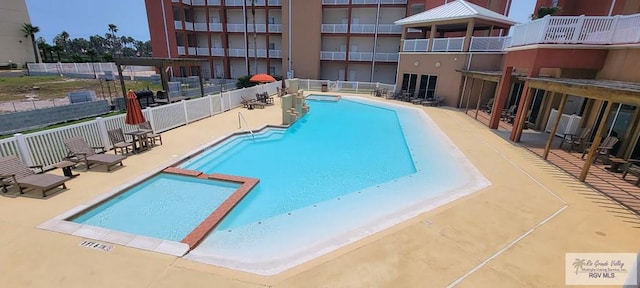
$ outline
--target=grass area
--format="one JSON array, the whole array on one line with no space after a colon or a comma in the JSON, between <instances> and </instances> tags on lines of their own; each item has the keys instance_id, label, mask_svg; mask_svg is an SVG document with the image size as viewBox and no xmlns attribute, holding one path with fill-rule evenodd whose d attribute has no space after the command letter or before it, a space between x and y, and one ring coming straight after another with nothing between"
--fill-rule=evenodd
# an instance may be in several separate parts
<instances>
[{"instance_id":1,"label":"grass area","mask_svg":"<svg viewBox=\"0 0 640 288\"><path fill-rule=\"evenodd\" d=\"M27 94L35 94L41 100L67 97L69 92L81 90L93 90L100 99L102 96L102 87L100 81L96 79L80 79L52 76L21 76L19 77L0 77L0 101L7 101L24 100ZM139 90L148 88L153 91L162 89L160 84L153 84L149 81L137 81L125 80L125 87L128 89ZM115 80L116 87L112 94L115 98L121 95L120 82ZM106 97L107 87L104 87ZM113 91L113 84L111 88Z\"/></svg>"},{"instance_id":2,"label":"grass area","mask_svg":"<svg viewBox=\"0 0 640 288\"><path fill-rule=\"evenodd\" d=\"M84 118L82 119L55 124L48 126L36 129L24 131L19 133L26 134L33 133L46 130L58 128L84 122L95 120L96 117L87 117L89 118ZM107 118L113 116L126 113L123 111L113 111L106 114L101 115L98 117ZM0 139L3 139L8 138L14 136L12 135L0 135Z\"/></svg>"}]
</instances>

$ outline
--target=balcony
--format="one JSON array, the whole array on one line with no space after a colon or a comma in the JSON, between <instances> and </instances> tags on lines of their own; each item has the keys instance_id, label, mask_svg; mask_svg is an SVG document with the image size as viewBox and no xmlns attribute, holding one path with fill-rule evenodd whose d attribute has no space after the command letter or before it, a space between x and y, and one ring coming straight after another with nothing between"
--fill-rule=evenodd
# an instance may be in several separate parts
<instances>
[{"instance_id":1,"label":"balcony","mask_svg":"<svg viewBox=\"0 0 640 288\"><path fill-rule=\"evenodd\" d=\"M375 56L375 61L382 62L398 62L399 60L399 53L395 52L396 53L376 53Z\"/></svg>"},{"instance_id":2,"label":"balcony","mask_svg":"<svg viewBox=\"0 0 640 288\"><path fill-rule=\"evenodd\" d=\"M348 57L350 61L372 61L373 57L373 53L371 52L349 52L349 57Z\"/></svg>"},{"instance_id":3,"label":"balcony","mask_svg":"<svg viewBox=\"0 0 640 288\"><path fill-rule=\"evenodd\" d=\"M196 47L188 47L188 54L191 55L196 55Z\"/></svg>"},{"instance_id":4,"label":"balcony","mask_svg":"<svg viewBox=\"0 0 640 288\"><path fill-rule=\"evenodd\" d=\"M267 56L267 50L265 49L258 49L256 50L252 49L248 49L248 55L249 57L253 57L266 58ZM254 51L257 51L257 53L256 55Z\"/></svg>"},{"instance_id":5,"label":"balcony","mask_svg":"<svg viewBox=\"0 0 640 288\"><path fill-rule=\"evenodd\" d=\"M404 40L403 48L402 51L405 52L426 52L428 51L428 47L429 39L410 39L408 40Z\"/></svg>"},{"instance_id":6,"label":"balcony","mask_svg":"<svg viewBox=\"0 0 640 288\"><path fill-rule=\"evenodd\" d=\"M407 0L381 0L381 4L407 4Z\"/></svg>"},{"instance_id":7,"label":"balcony","mask_svg":"<svg viewBox=\"0 0 640 288\"><path fill-rule=\"evenodd\" d=\"M179 29L179 30L183 29L182 22L183 21L174 21L174 23L175 29Z\"/></svg>"},{"instance_id":8,"label":"balcony","mask_svg":"<svg viewBox=\"0 0 640 288\"><path fill-rule=\"evenodd\" d=\"M214 56L224 56L224 49L222 48L211 48L211 55Z\"/></svg>"},{"instance_id":9,"label":"balcony","mask_svg":"<svg viewBox=\"0 0 640 288\"><path fill-rule=\"evenodd\" d=\"M196 55L201 56L210 56L210 49L205 47L206 48L198 47L196 49Z\"/></svg>"},{"instance_id":10,"label":"balcony","mask_svg":"<svg viewBox=\"0 0 640 288\"><path fill-rule=\"evenodd\" d=\"M507 37L472 37L469 50L471 52L500 52L504 50L511 42L511 37L505 36Z\"/></svg>"},{"instance_id":11,"label":"balcony","mask_svg":"<svg viewBox=\"0 0 640 288\"><path fill-rule=\"evenodd\" d=\"M325 51L321 51L320 59L323 60L346 60L346 52L341 52Z\"/></svg>"},{"instance_id":12,"label":"balcony","mask_svg":"<svg viewBox=\"0 0 640 288\"><path fill-rule=\"evenodd\" d=\"M244 2L244 0L226 0L225 2L225 6L243 6Z\"/></svg>"},{"instance_id":13,"label":"balcony","mask_svg":"<svg viewBox=\"0 0 640 288\"><path fill-rule=\"evenodd\" d=\"M217 32L221 32L223 31L223 27L221 23L209 23L209 30L212 31Z\"/></svg>"},{"instance_id":14,"label":"balcony","mask_svg":"<svg viewBox=\"0 0 640 288\"><path fill-rule=\"evenodd\" d=\"M611 17L605 16L548 16L523 24L517 25L512 28L512 40L508 47L520 46L524 45L549 43L550 44L627 44L640 42L640 14L634 14L632 15L620 15Z\"/></svg>"},{"instance_id":15,"label":"balcony","mask_svg":"<svg viewBox=\"0 0 640 288\"><path fill-rule=\"evenodd\" d=\"M182 3L187 5L191 5L191 3L192 5L191 0L182 0ZM195 0L197 1L199 0Z\"/></svg>"},{"instance_id":16,"label":"balcony","mask_svg":"<svg viewBox=\"0 0 640 288\"><path fill-rule=\"evenodd\" d=\"M191 5L196 6L204 6L206 5L205 0L191 0ZM183 0L183 4L185 1L189 1L187 0Z\"/></svg>"},{"instance_id":17,"label":"balcony","mask_svg":"<svg viewBox=\"0 0 640 288\"><path fill-rule=\"evenodd\" d=\"M268 6L282 6L281 0L268 0Z\"/></svg>"},{"instance_id":18,"label":"balcony","mask_svg":"<svg viewBox=\"0 0 640 288\"><path fill-rule=\"evenodd\" d=\"M183 46L177 46L177 49L178 55L186 55L185 51L185 47Z\"/></svg>"},{"instance_id":19,"label":"balcony","mask_svg":"<svg viewBox=\"0 0 640 288\"><path fill-rule=\"evenodd\" d=\"M349 4L349 0L322 0L322 4L325 5L347 5Z\"/></svg>"},{"instance_id":20,"label":"balcony","mask_svg":"<svg viewBox=\"0 0 640 288\"><path fill-rule=\"evenodd\" d=\"M402 26L393 24L379 24L378 27L378 34L401 34L402 32Z\"/></svg>"},{"instance_id":21,"label":"balcony","mask_svg":"<svg viewBox=\"0 0 640 288\"><path fill-rule=\"evenodd\" d=\"M324 33L347 33L347 24L322 24L321 28L321 32Z\"/></svg>"},{"instance_id":22,"label":"balcony","mask_svg":"<svg viewBox=\"0 0 640 288\"><path fill-rule=\"evenodd\" d=\"M197 31L207 31L207 28L208 24L206 23L196 23L192 24L194 25L194 30Z\"/></svg>"},{"instance_id":23,"label":"balcony","mask_svg":"<svg viewBox=\"0 0 640 288\"><path fill-rule=\"evenodd\" d=\"M376 24L351 24L350 31L352 33L356 33L371 34L375 33Z\"/></svg>"},{"instance_id":24,"label":"balcony","mask_svg":"<svg viewBox=\"0 0 640 288\"><path fill-rule=\"evenodd\" d=\"M208 6L217 6L221 5L221 1L219 0L208 0L207 2Z\"/></svg>"},{"instance_id":25,"label":"balcony","mask_svg":"<svg viewBox=\"0 0 640 288\"><path fill-rule=\"evenodd\" d=\"M261 33L267 32L266 31L266 24L255 24L255 28L256 32ZM250 23L248 23L247 26L247 32L254 32L254 25Z\"/></svg>"}]
</instances>

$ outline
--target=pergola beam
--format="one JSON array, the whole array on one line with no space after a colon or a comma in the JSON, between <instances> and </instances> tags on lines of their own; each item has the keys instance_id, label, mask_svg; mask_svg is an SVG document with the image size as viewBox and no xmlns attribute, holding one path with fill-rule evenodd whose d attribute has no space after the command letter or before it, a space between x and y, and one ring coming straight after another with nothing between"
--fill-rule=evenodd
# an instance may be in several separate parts
<instances>
[{"instance_id":1,"label":"pergola beam","mask_svg":"<svg viewBox=\"0 0 640 288\"><path fill-rule=\"evenodd\" d=\"M583 82L579 79L569 79L535 78L523 77L519 79L529 82L529 87L572 95L600 100L626 104L636 106L640 106L640 85L635 89L632 87L616 87L617 83L613 83L605 80L595 80L592 82Z\"/></svg>"}]
</instances>

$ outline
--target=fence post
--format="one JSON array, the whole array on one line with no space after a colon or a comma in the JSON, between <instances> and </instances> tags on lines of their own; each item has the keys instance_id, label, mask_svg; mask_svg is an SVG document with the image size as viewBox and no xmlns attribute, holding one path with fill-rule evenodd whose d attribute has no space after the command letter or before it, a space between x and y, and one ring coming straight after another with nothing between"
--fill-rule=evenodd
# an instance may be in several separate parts
<instances>
[{"instance_id":1,"label":"fence post","mask_svg":"<svg viewBox=\"0 0 640 288\"><path fill-rule=\"evenodd\" d=\"M29 166L34 166L35 164L33 160L33 158L30 152L29 147L23 134L19 133L15 133L14 136L16 140L18 156L23 160L23 162Z\"/></svg>"},{"instance_id":2,"label":"fence post","mask_svg":"<svg viewBox=\"0 0 640 288\"><path fill-rule=\"evenodd\" d=\"M214 94L213 94L206 96L210 99L208 99L210 115L211 116L215 115L212 113L214 113L213 106L213 100Z\"/></svg>"},{"instance_id":3,"label":"fence post","mask_svg":"<svg viewBox=\"0 0 640 288\"><path fill-rule=\"evenodd\" d=\"M189 123L189 119L187 105L186 100L181 100L181 104L182 102L185 118L185 125L188 125Z\"/></svg>"},{"instance_id":4,"label":"fence post","mask_svg":"<svg viewBox=\"0 0 640 288\"><path fill-rule=\"evenodd\" d=\"M620 15L615 15L617 16L614 16L613 22L611 26L610 33L609 41L606 43L610 44L613 44L615 35L615 33L617 30L618 23L620 18Z\"/></svg>"},{"instance_id":5,"label":"fence post","mask_svg":"<svg viewBox=\"0 0 640 288\"><path fill-rule=\"evenodd\" d=\"M101 117L97 117L96 119L96 123L98 127L98 133L103 145L104 148L105 146L105 150L109 150L113 147L112 146L109 139L106 126L105 119Z\"/></svg>"},{"instance_id":6,"label":"fence post","mask_svg":"<svg viewBox=\"0 0 640 288\"><path fill-rule=\"evenodd\" d=\"M146 108L148 111L148 120L152 128L152 132L153 130L155 134L156 128L155 123L153 115L153 111L154 109L150 107L146 107Z\"/></svg>"},{"instance_id":7,"label":"fence post","mask_svg":"<svg viewBox=\"0 0 640 288\"><path fill-rule=\"evenodd\" d=\"M79 74L80 73L78 69L77 63L74 63L74 69L75 71L73 72Z\"/></svg>"},{"instance_id":8,"label":"fence post","mask_svg":"<svg viewBox=\"0 0 640 288\"><path fill-rule=\"evenodd\" d=\"M356 95L358 93L359 83L359 81L356 81Z\"/></svg>"}]
</instances>

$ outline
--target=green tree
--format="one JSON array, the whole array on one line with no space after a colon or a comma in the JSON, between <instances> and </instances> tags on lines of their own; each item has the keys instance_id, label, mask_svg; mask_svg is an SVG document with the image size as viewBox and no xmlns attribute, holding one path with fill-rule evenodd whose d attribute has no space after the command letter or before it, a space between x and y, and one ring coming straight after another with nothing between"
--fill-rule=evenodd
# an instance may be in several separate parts
<instances>
[{"instance_id":1,"label":"green tree","mask_svg":"<svg viewBox=\"0 0 640 288\"><path fill-rule=\"evenodd\" d=\"M55 52L58 59L58 62L62 62L60 52L64 50L63 49L62 47L58 45L55 45L51 47L50 51Z\"/></svg>"},{"instance_id":2,"label":"green tree","mask_svg":"<svg viewBox=\"0 0 640 288\"><path fill-rule=\"evenodd\" d=\"M21 30L26 38L29 37L31 40L34 53L35 60L38 64L39 63L41 62L38 51L38 47L37 49L35 34L39 33L40 31L39 27L33 25L29 23L24 23Z\"/></svg>"},{"instance_id":3,"label":"green tree","mask_svg":"<svg viewBox=\"0 0 640 288\"><path fill-rule=\"evenodd\" d=\"M531 15L531 19L533 20L545 17L546 15L552 16L559 12L562 9L559 7L546 7L542 6L538 9L537 13Z\"/></svg>"},{"instance_id":4,"label":"green tree","mask_svg":"<svg viewBox=\"0 0 640 288\"><path fill-rule=\"evenodd\" d=\"M118 29L116 25L114 24L108 24L108 29L110 33L111 37L111 42L112 54L115 54L118 40L116 34L118 31Z\"/></svg>"}]
</instances>

